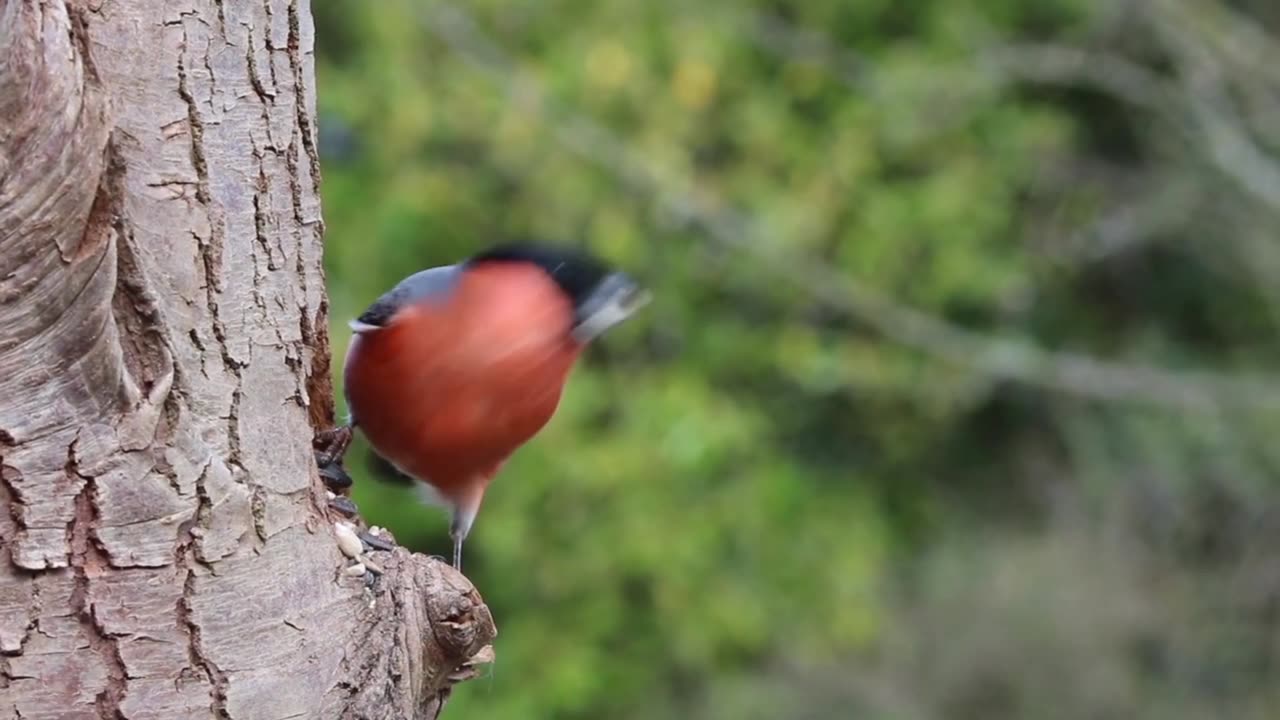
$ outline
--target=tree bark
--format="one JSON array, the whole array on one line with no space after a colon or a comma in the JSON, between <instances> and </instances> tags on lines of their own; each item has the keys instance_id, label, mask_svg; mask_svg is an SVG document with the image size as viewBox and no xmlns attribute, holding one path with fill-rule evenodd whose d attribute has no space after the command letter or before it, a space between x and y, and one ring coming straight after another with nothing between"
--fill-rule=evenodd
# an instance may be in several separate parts
<instances>
[{"instance_id":1,"label":"tree bark","mask_svg":"<svg viewBox=\"0 0 1280 720\"><path fill-rule=\"evenodd\" d=\"M333 423L314 106L313 29L305 1L0 0L0 718L434 718L453 683L469 677L491 654L492 618L472 586L446 564L399 549L375 556L385 572L373 588L346 573L310 448L314 433Z\"/></svg>"}]
</instances>

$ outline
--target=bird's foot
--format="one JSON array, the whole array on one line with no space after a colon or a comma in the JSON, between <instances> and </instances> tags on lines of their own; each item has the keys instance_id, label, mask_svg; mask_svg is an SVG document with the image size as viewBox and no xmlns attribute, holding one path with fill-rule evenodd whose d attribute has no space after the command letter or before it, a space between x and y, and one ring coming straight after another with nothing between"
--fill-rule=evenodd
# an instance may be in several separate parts
<instances>
[{"instance_id":1,"label":"bird's foot","mask_svg":"<svg viewBox=\"0 0 1280 720\"><path fill-rule=\"evenodd\" d=\"M336 465L340 468L343 459L353 439L353 429L351 425L343 425L318 432L313 439L313 448L316 452L316 463L322 469L328 466Z\"/></svg>"},{"instance_id":2,"label":"bird's foot","mask_svg":"<svg viewBox=\"0 0 1280 720\"><path fill-rule=\"evenodd\" d=\"M317 434L313 441L315 459L320 477L328 491L330 508L346 517L355 517L358 512L356 505L345 493L353 486L353 480L343 466L343 457L351 441L352 433L350 425L327 430Z\"/></svg>"},{"instance_id":3,"label":"bird's foot","mask_svg":"<svg viewBox=\"0 0 1280 720\"><path fill-rule=\"evenodd\" d=\"M355 484L342 465L342 460L351 444L352 433L351 424L320 431L310 443L316 458L316 469L320 469L320 479L324 481L324 486L340 497ZM348 500L349 505L334 506L334 498L330 498L329 506L347 516L354 516L356 504Z\"/></svg>"}]
</instances>

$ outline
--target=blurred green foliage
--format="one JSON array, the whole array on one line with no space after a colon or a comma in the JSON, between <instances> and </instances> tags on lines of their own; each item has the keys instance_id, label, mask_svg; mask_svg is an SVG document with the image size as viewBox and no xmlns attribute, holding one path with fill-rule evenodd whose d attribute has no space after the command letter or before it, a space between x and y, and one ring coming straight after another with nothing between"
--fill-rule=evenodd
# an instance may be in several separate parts
<instances>
[{"instance_id":1,"label":"blurred green foliage","mask_svg":"<svg viewBox=\"0 0 1280 720\"><path fill-rule=\"evenodd\" d=\"M1264 214L1183 145L1178 116L1162 119L1093 88L1023 82L1037 65L993 66L989 50L1013 46L1128 48L1163 80L1181 60L1150 48L1160 37L1100 0L939 0L674 3L477 0L468 4L316 2L326 244L335 354L345 353L346 322L395 281L421 267L452 262L495 240L523 234L584 243L646 280L657 297L642 317L610 333L574 375L555 421L496 480L467 546L467 569L499 622L493 676L459 689L452 717L853 717L1170 717L1161 687L1184 688L1192 718L1220 697L1142 654L1140 645L1168 641L1163 662L1216 656L1159 629L1183 625L1216 596L1201 596L1201 544L1225 544L1233 560L1258 542L1280 458L1266 441L1276 422L1270 414L1196 414L1052 392L913 345L802 280L813 268L967 330L1137 364L1237 372L1275 363L1275 295L1253 235ZM400 486L378 482L362 441L350 460L363 513L417 550L447 552L446 519ZM1133 573L1161 571L1192 600L1155 611ZM1112 214L1160 201L1159 221L1114 240ZM1265 717L1275 691L1237 688L1236 717ZM681 185L638 182L619 154L638 159ZM1102 527L1126 538L1103 550L1075 541ZM1248 516L1237 537L1215 525L1225 506ZM1093 574L1090 553L1134 553ZM1071 533L1056 531L1062 496L1075 513ZM685 216L670 200L685 194L698 200ZM1271 677L1270 654L1247 677ZM479 34L449 24L462 11Z\"/></svg>"}]
</instances>

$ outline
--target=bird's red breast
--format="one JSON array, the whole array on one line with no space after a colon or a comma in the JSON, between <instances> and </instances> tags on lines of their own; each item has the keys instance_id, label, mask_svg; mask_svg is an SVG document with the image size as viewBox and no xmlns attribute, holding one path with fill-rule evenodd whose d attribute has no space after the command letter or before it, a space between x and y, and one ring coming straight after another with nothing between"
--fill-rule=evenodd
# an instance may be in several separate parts
<instances>
[{"instance_id":1,"label":"bird's red breast","mask_svg":"<svg viewBox=\"0 0 1280 720\"><path fill-rule=\"evenodd\" d=\"M354 336L345 366L345 389L352 412L374 449L406 473L430 482L446 498L473 491L477 479L486 484L511 453L538 432L555 413L568 375L582 348L568 334L574 318L572 304L545 273L534 266L516 263L498 263L465 269L449 295L402 307L384 328Z\"/></svg>"}]
</instances>

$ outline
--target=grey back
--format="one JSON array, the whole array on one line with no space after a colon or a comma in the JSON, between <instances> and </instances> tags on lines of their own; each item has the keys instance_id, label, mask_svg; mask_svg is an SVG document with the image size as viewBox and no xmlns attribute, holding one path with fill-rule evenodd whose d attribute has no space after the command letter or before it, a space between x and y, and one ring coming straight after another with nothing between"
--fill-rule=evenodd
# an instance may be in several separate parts
<instances>
[{"instance_id":1,"label":"grey back","mask_svg":"<svg viewBox=\"0 0 1280 720\"><path fill-rule=\"evenodd\" d=\"M442 299L447 297L456 285L460 271L460 266L455 264L426 269L409 276L374 301L356 320L353 326L359 333L361 325L366 331L384 327L399 310L409 304L426 301L436 298Z\"/></svg>"}]
</instances>

